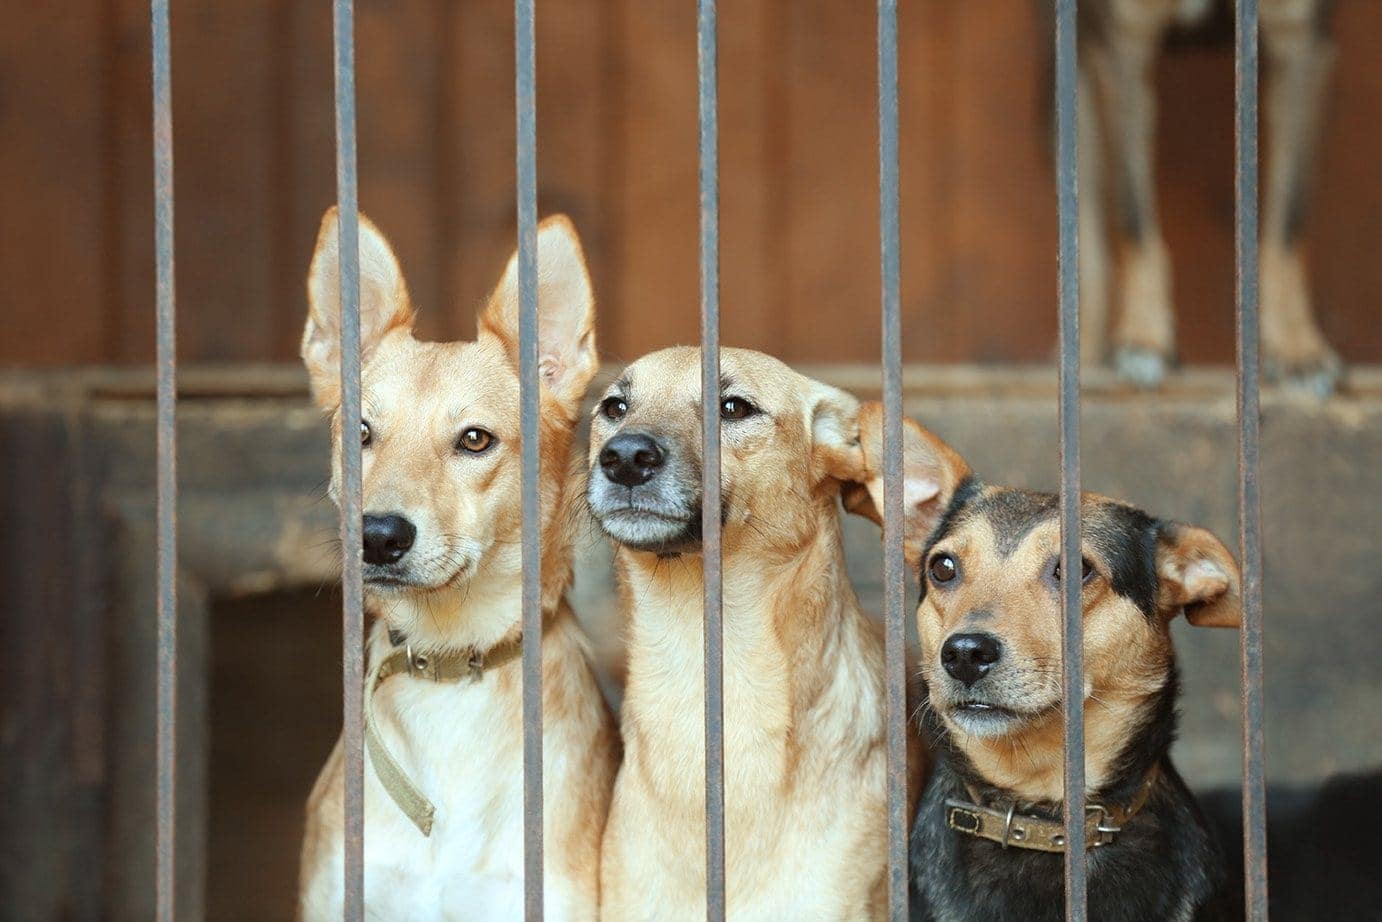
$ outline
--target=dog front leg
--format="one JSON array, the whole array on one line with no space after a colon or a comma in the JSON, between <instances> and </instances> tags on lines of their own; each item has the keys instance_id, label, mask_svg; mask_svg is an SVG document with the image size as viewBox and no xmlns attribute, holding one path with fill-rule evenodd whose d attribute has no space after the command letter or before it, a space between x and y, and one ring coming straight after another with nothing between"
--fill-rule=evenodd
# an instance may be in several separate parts
<instances>
[{"instance_id":1,"label":"dog front leg","mask_svg":"<svg viewBox=\"0 0 1382 922\"><path fill-rule=\"evenodd\" d=\"M1109 287L1109 253L1105 203L1105 171L1104 145L1090 78L1085 67L1080 68L1078 111L1078 161L1079 195L1078 219L1081 362L1086 367L1103 365L1108 360L1108 337L1107 326Z\"/></svg>"},{"instance_id":2,"label":"dog front leg","mask_svg":"<svg viewBox=\"0 0 1382 922\"><path fill-rule=\"evenodd\" d=\"M1321 125L1325 92L1335 49L1325 30L1319 4L1300 0L1278 0L1262 4L1262 35L1268 63L1267 110L1268 146L1260 261L1261 330L1265 372L1289 385L1322 397L1332 393L1341 373L1340 361L1320 331L1312 307L1301 237L1306 212L1310 173Z\"/></svg>"},{"instance_id":3,"label":"dog front leg","mask_svg":"<svg viewBox=\"0 0 1382 922\"><path fill-rule=\"evenodd\" d=\"M1156 208L1153 165L1155 113L1153 62L1173 8L1165 3L1114 2L1103 33L1088 54L1096 98L1107 131L1106 138L1118 231L1122 239L1119 309L1113 344L1115 365L1121 377L1142 386L1156 386L1163 380L1174 353L1174 321L1172 308L1170 263Z\"/></svg>"}]
</instances>

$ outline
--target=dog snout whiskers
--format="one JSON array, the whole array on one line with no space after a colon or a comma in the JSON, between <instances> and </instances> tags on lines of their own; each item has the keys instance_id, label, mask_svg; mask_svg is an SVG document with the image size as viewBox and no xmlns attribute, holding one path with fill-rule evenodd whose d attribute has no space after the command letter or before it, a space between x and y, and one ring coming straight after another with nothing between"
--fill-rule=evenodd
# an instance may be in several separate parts
<instances>
[{"instance_id":1,"label":"dog snout whiskers","mask_svg":"<svg viewBox=\"0 0 1382 922\"><path fill-rule=\"evenodd\" d=\"M366 514L363 518L363 558L366 563L376 565L390 565L398 563L413 546L417 532L413 523L403 516L392 514Z\"/></svg>"},{"instance_id":2,"label":"dog snout whiskers","mask_svg":"<svg viewBox=\"0 0 1382 922\"><path fill-rule=\"evenodd\" d=\"M941 655L942 664L949 675L969 687L984 677L1001 658L1001 644L993 635L985 633L952 634L942 646Z\"/></svg>"},{"instance_id":3,"label":"dog snout whiskers","mask_svg":"<svg viewBox=\"0 0 1382 922\"><path fill-rule=\"evenodd\" d=\"M640 433L621 433L608 440L599 455L599 463L606 478L617 484L632 488L646 483L655 477L665 464L666 454L661 445L651 436Z\"/></svg>"}]
</instances>

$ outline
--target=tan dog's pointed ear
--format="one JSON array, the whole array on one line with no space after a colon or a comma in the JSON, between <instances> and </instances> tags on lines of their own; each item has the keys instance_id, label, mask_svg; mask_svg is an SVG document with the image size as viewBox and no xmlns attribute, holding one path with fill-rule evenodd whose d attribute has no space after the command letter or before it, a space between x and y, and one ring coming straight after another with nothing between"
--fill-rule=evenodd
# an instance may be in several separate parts
<instances>
[{"instance_id":1,"label":"tan dog's pointed ear","mask_svg":"<svg viewBox=\"0 0 1382 922\"><path fill-rule=\"evenodd\" d=\"M339 404L341 316L339 274L340 235L338 209L332 206L323 217L307 280L309 311L299 353L308 369L314 399L324 409L332 409ZM414 314L399 264L386 238L362 213L359 217L360 334L362 361L366 361L385 334L399 328L412 329Z\"/></svg>"},{"instance_id":2,"label":"tan dog's pointed ear","mask_svg":"<svg viewBox=\"0 0 1382 922\"><path fill-rule=\"evenodd\" d=\"M571 221L562 214L542 220L537 233L538 293L538 342L541 379L549 391L574 414L599 366L595 342L593 291L579 238ZM480 329L500 338L514 363L518 364L520 296L518 274L518 253L513 254L479 322Z\"/></svg>"},{"instance_id":3,"label":"tan dog's pointed ear","mask_svg":"<svg viewBox=\"0 0 1382 922\"><path fill-rule=\"evenodd\" d=\"M1156 567L1160 585L1159 606L1172 616L1183 609L1188 622L1196 626L1238 628L1241 622L1240 571L1230 552L1216 536L1202 528L1176 523L1164 523L1159 530L1156 553Z\"/></svg>"},{"instance_id":4,"label":"tan dog's pointed ear","mask_svg":"<svg viewBox=\"0 0 1382 922\"><path fill-rule=\"evenodd\" d=\"M958 489L971 472L963 458L942 440L910 419L903 418L904 555L911 566L918 567L926 542ZM862 467L845 487L842 496L846 509L882 525L884 501L883 405L878 402L869 402L860 409L858 420Z\"/></svg>"}]
</instances>

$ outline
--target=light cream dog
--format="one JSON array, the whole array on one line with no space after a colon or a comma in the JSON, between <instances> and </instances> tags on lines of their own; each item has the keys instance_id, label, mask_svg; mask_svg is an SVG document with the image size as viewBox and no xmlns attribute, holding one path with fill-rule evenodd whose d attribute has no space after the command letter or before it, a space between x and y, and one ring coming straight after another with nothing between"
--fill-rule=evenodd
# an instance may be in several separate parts
<instances>
[{"instance_id":1,"label":"light cream dog","mask_svg":"<svg viewBox=\"0 0 1382 922\"><path fill-rule=\"evenodd\" d=\"M771 357L731 348L722 353L724 663L727 899L731 919L881 919L886 908L886 804L883 651L881 631L861 610L846 573L837 498L842 482L862 476L863 457L857 441L857 400L843 392L802 376ZM595 409L587 500L597 521L616 544L616 564L628 615L628 683L621 716L627 754L615 790L603 853L603 917L610 920L700 919L705 912L703 621L700 546L701 463L699 350L678 347L648 355L629 366Z\"/></svg>"},{"instance_id":2,"label":"light cream dog","mask_svg":"<svg viewBox=\"0 0 1382 922\"><path fill-rule=\"evenodd\" d=\"M469 663L474 654L480 667L439 681L406 667L378 684L371 708L386 755L435 810L429 822L407 814L381 782L379 750L367 753L365 801L365 898L370 919L521 919L523 896L521 675L516 655L520 629L520 478L516 260L512 260L481 317L475 342L422 343L411 335L414 314L397 261L382 234L362 217L360 239L363 420L342 420L339 413L338 224L334 209L323 221L308 281L310 311L301 348L318 404L331 415L334 444L345 435L363 442L366 607L376 616L366 651L372 679L380 664L402 652L417 664ZM572 439L584 391L597 366L593 330L593 297L579 241L566 218L553 218L539 228L541 395L545 886L548 919L594 919L598 908L598 854L618 751L613 725L588 664L585 641L562 595L570 580ZM342 911L342 751L338 742L310 796L302 857L299 914L304 919L339 919ZM341 476L337 462L331 485L336 497Z\"/></svg>"}]
</instances>

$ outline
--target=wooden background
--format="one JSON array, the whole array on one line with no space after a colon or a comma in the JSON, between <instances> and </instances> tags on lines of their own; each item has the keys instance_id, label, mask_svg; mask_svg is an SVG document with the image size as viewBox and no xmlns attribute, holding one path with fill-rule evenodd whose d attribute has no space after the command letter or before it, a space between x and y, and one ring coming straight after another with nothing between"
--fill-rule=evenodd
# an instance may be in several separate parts
<instances>
[{"instance_id":1,"label":"wooden background","mask_svg":"<svg viewBox=\"0 0 1382 922\"><path fill-rule=\"evenodd\" d=\"M724 340L768 349L792 361L868 361L878 354L874 4L855 0L730 0L720 5ZM137 0L16 5L0 33L0 298L4 319L0 364L147 363L151 359L153 283L147 3ZM902 5L902 138L905 349L908 360L1030 360L1048 357L1054 335L1054 207L1041 99L1047 40L1038 30L1036 4L1019 0L917 0ZM279 0L180 0L173 9L180 353L186 361L293 360L304 311L302 284L318 218L335 194L329 4ZM540 209L570 212L586 239L599 295L601 346L616 360L696 336L697 238L694 5L687 0L550 0L539 5ZM357 4L362 204L397 244L428 337L469 336L475 312L514 240L512 23L508 0L362 0ZM1342 0L1337 13L1341 46L1312 226L1316 291L1326 330L1348 360L1382 360L1382 333L1373 319L1382 291L1382 211L1379 40L1382 3ZM1225 361L1232 353L1232 60L1225 48L1177 52L1160 68L1162 202L1177 264L1183 355L1190 361Z\"/></svg>"}]
</instances>

